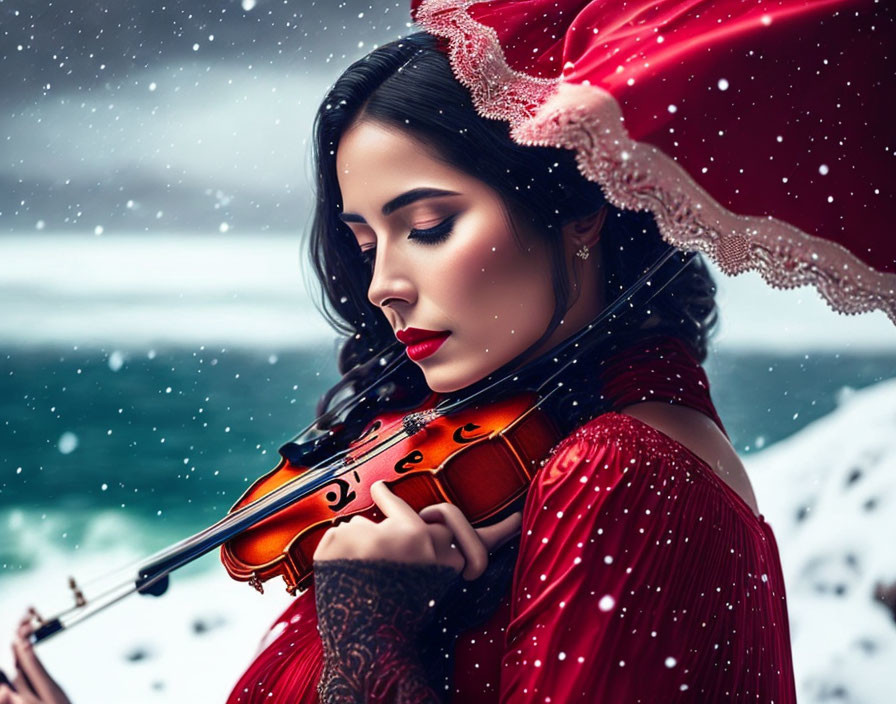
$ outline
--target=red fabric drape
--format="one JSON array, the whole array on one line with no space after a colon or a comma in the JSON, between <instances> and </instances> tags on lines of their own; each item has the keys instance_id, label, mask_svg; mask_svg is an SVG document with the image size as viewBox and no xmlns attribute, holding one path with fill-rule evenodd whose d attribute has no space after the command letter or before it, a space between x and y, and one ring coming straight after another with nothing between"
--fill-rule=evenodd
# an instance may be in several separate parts
<instances>
[{"instance_id":1,"label":"red fabric drape","mask_svg":"<svg viewBox=\"0 0 896 704\"><path fill-rule=\"evenodd\" d=\"M892 178L896 137L896 15L893 3L870 0L628 0L495 0L470 3L466 14L496 33L510 67L537 78L563 78L564 83L589 83L610 92L620 105L630 137L655 145L679 162L723 207L742 215L774 216L807 232L837 242L877 270L896 274L896 243L892 224L896 219L896 189ZM414 17L421 1L411 2Z\"/></svg>"}]
</instances>

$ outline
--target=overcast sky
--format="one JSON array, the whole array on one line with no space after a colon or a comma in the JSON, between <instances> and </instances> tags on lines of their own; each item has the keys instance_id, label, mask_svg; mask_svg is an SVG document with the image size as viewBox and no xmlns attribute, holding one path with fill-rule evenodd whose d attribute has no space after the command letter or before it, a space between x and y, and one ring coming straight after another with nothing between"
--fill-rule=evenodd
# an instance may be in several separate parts
<instances>
[{"instance_id":1,"label":"overcast sky","mask_svg":"<svg viewBox=\"0 0 896 704\"><path fill-rule=\"evenodd\" d=\"M268 240L252 251L273 253L283 268L275 274L259 260L247 268L247 241L197 243L186 245L170 238L187 234L253 236L263 232L299 235L309 220L309 140L313 115L327 87L350 62L378 45L411 32L407 1L206 0L153 3L130 0L111 2L0 0L0 236L7 235L0 275L0 302L9 310L0 329L0 338L67 342L87 335L108 343L146 340L148 336L233 335L235 318L220 330L208 331L196 321L213 319L214 310L244 315L245 339L266 339L254 322L267 311L308 310L315 336L326 336L299 284L297 238L281 244ZM849 321L829 313L810 289L786 294L768 291L755 275L724 281L721 296L731 314L720 338L724 343L762 347L771 342L830 346L833 338L865 347L896 349L893 326L880 314ZM147 318L96 314L121 302L124 295L143 302ZM297 286L275 289L265 282L294 276ZM55 323L26 331L25 320L47 320L56 311ZM173 320L169 297L181 300L181 317ZM139 256L142 274L120 274ZM196 270L213 261L216 274L196 277ZM129 249L117 240L149 232ZM60 232L77 238L68 245L55 237ZM105 240L85 247L83 236ZM170 269L173 255L186 266ZM774 324L767 311L783 313ZM45 273L59 269L54 283Z\"/></svg>"},{"instance_id":2,"label":"overcast sky","mask_svg":"<svg viewBox=\"0 0 896 704\"><path fill-rule=\"evenodd\" d=\"M0 196L0 233L46 231L93 231L208 232L223 227L239 231L294 231L306 223L309 203L307 145L314 113L328 85L348 63L375 46L410 32L408 2L258 0L149 3L132 0L104 4L72 0L50 3L9 0L0 3Z\"/></svg>"}]
</instances>

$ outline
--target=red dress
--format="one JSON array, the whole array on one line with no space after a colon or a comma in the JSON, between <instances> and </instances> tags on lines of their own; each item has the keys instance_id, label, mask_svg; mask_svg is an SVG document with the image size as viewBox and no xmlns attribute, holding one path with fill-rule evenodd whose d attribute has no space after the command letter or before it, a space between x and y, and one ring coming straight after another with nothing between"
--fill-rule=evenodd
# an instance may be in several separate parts
<instances>
[{"instance_id":1,"label":"red dress","mask_svg":"<svg viewBox=\"0 0 896 704\"><path fill-rule=\"evenodd\" d=\"M786 704L796 701L784 583L773 530L697 456L666 435L616 410L647 399L680 404L702 411L722 427L711 402L704 372L680 342L665 338L618 354L602 371L603 392L614 410L600 415L562 440L535 478L526 498L519 552L512 585L498 609L483 626L462 633L456 643L452 701L473 704L537 702L684 702L747 701ZM311 589L285 610L274 629L283 629L258 656L236 686L229 701L317 703L323 655Z\"/></svg>"}]
</instances>

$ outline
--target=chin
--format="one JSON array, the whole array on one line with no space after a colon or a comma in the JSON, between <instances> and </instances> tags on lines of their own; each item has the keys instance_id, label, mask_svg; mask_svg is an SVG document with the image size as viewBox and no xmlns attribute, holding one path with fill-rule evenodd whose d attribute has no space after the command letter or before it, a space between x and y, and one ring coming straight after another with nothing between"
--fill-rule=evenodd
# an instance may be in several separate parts
<instances>
[{"instance_id":1,"label":"chin","mask_svg":"<svg viewBox=\"0 0 896 704\"><path fill-rule=\"evenodd\" d=\"M470 380L470 374L464 374L464 370L458 368L456 364L445 363L439 364L424 362L421 366L427 386L435 393L448 393L457 391L475 382L476 379Z\"/></svg>"},{"instance_id":2,"label":"chin","mask_svg":"<svg viewBox=\"0 0 896 704\"><path fill-rule=\"evenodd\" d=\"M436 374L428 374L424 373L426 383L430 390L437 393L450 393L461 389L473 382L466 383L458 381L455 377Z\"/></svg>"},{"instance_id":3,"label":"chin","mask_svg":"<svg viewBox=\"0 0 896 704\"><path fill-rule=\"evenodd\" d=\"M466 369L461 368L457 365L447 364L434 365L430 367L421 365L426 383L430 390L437 393L449 393L458 391L472 385L481 380L494 370L490 368Z\"/></svg>"}]
</instances>

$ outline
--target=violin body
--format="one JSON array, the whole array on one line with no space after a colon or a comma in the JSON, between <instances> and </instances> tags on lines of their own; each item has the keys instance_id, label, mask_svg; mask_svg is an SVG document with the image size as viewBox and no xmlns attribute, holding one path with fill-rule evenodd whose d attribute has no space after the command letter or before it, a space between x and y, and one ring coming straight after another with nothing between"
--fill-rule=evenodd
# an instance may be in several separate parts
<instances>
[{"instance_id":1,"label":"violin body","mask_svg":"<svg viewBox=\"0 0 896 704\"><path fill-rule=\"evenodd\" d=\"M431 402L410 412L390 412L374 418L350 445L339 470L326 484L225 542L221 548L222 563L234 579L249 582L261 591L263 581L281 574L290 593L309 588L312 580L312 556L324 533L332 526L357 514L378 522L383 519L368 491L374 482L384 480L392 491L418 512L426 506L446 502L457 505L474 527L495 518L525 494L535 472L560 438L557 428L545 412L536 406L536 396L528 392L479 407L468 407L443 416L431 410ZM284 458L274 470L256 481L230 510L236 511L314 470Z\"/></svg>"}]
</instances>

